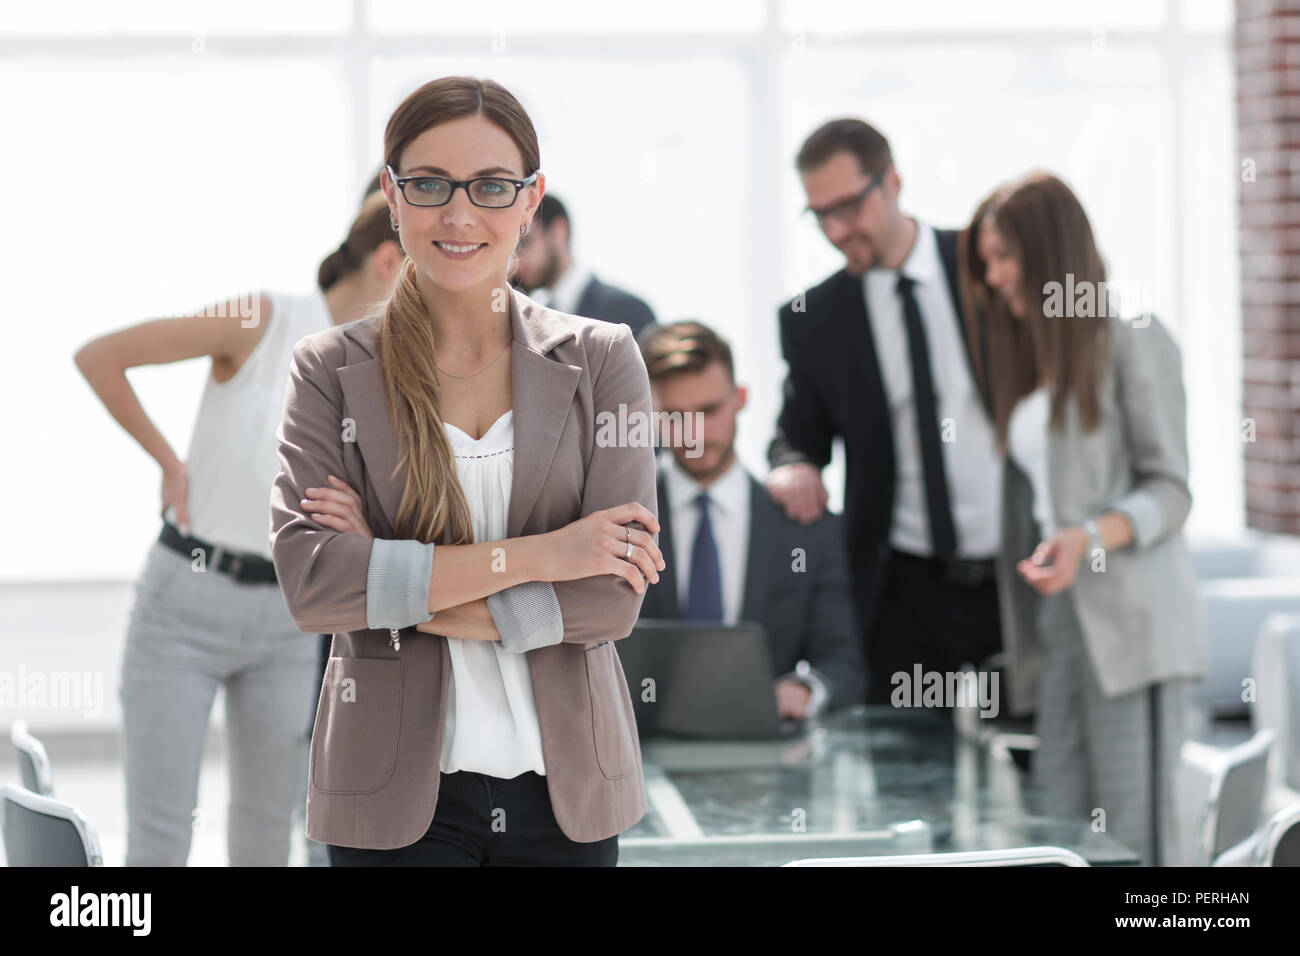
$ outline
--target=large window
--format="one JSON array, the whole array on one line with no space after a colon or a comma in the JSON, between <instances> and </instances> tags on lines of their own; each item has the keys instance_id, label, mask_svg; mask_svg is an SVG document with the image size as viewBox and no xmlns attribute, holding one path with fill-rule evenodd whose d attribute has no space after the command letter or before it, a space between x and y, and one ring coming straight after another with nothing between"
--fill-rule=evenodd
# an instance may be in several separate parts
<instances>
[{"instance_id":1,"label":"large window","mask_svg":"<svg viewBox=\"0 0 1300 956\"><path fill-rule=\"evenodd\" d=\"M9 547L0 557L0 580L130 579L157 529L159 471L104 411L71 364L76 345L105 331L258 287L307 291L320 258L337 244L380 157L383 125L394 106L418 84L449 72L491 76L517 93L537 124L549 186L572 210L576 254L600 274L643 295L663 319L698 317L730 337L752 400L739 425L741 458L761 476L783 375L774 319L777 304L840 266L836 254L798 212L803 200L791 159L804 135L832 114L860 114L889 135L903 177L905 208L936 224L963 225L978 198L995 184L1032 167L1052 168L1078 189L1114 274L1168 321L1184 346L1193 468L1193 529L1229 530L1240 526L1239 343L1233 203L1232 96L1227 3L848 3L742 0L726 3L444 5L391 0L284 3L87 3L7 5L0 14L0 115L7 147L0 152L0 254L7 265L6 490ZM150 414L184 458L207 369L206 360L130 372ZM94 178L93 200L66 198L68 177ZM829 479L838 507L843 482L837 462Z\"/></svg>"}]
</instances>

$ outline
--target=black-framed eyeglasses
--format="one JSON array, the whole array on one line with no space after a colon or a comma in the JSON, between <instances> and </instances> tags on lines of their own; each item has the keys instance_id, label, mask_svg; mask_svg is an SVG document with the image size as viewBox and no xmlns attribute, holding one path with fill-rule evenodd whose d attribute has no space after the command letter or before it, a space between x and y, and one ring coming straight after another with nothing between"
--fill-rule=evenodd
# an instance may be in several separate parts
<instances>
[{"instance_id":1,"label":"black-framed eyeglasses","mask_svg":"<svg viewBox=\"0 0 1300 956\"><path fill-rule=\"evenodd\" d=\"M873 190L883 182L885 171L881 171L873 177L863 190L855 195L839 201L830 206L815 210L812 206L805 207L804 212L814 217L818 225L824 229L830 219L843 223L851 222L858 214L863 203Z\"/></svg>"},{"instance_id":2,"label":"black-framed eyeglasses","mask_svg":"<svg viewBox=\"0 0 1300 956\"><path fill-rule=\"evenodd\" d=\"M463 187L471 202L477 206L489 208L506 208L514 204L521 189L535 182L541 170L522 180L500 177L481 177L463 181L458 181L436 176L418 176L398 178L390 165L386 166L389 176L408 204L425 207L443 205L449 202L456 189Z\"/></svg>"}]
</instances>

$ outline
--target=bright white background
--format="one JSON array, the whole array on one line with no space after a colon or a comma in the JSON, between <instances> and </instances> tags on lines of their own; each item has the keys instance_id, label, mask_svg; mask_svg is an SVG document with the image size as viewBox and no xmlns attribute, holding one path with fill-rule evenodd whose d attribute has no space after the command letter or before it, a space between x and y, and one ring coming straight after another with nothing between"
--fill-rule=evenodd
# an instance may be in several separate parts
<instances>
[{"instance_id":1,"label":"bright white background","mask_svg":"<svg viewBox=\"0 0 1300 956\"><path fill-rule=\"evenodd\" d=\"M383 125L394 106L417 85L449 72L491 76L519 95L538 128L548 184L573 213L576 254L606 278L642 294L663 320L698 317L731 338L752 402L741 421L740 455L761 476L783 375L774 319L777 304L839 267L838 256L799 211L804 201L791 160L805 134L833 114L861 115L891 138L908 210L937 225L964 225L977 201L997 183L1037 166L1059 173L1080 193L1116 280L1139 283L1184 346L1196 531L1230 531L1241 526L1240 376L1229 4L1224 0L1089 2L827 2L751 0L641 4L502 2L482 6L356 0L86 3L7 4L0 13L0 250L6 302L4 524L9 547L0 550L0 583L133 579L158 528L159 470L101 407L71 362L76 347L102 332L255 288L310 290L319 259L338 244L381 154ZM147 410L184 457L208 360L130 372ZM828 476L838 508L842 483L838 467Z\"/></svg>"}]
</instances>

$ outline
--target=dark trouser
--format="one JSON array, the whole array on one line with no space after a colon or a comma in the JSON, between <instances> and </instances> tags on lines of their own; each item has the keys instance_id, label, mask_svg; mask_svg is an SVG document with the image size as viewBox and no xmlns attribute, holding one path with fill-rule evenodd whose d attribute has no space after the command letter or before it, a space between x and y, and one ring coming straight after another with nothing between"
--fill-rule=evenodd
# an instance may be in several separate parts
<instances>
[{"instance_id":1,"label":"dark trouser","mask_svg":"<svg viewBox=\"0 0 1300 956\"><path fill-rule=\"evenodd\" d=\"M978 584L955 583L945 580L937 562L893 550L879 594L874 626L864 637L864 658L867 669L867 704L889 704L897 686L894 674L905 674L911 683L917 663L922 671L957 672L967 662L978 668L1002 647L996 581L991 578Z\"/></svg>"},{"instance_id":2,"label":"dark trouser","mask_svg":"<svg viewBox=\"0 0 1300 956\"><path fill-rule=\"evenodd\" d=\"M573 842L562 832L554 818L545 777L530 771L508 779L467 771L442 773L433 821L425 835L414 844L391 850L328 846L331 866L614 866L618 861L618 835L590 843Z\"/></svg>"}]
</instances>

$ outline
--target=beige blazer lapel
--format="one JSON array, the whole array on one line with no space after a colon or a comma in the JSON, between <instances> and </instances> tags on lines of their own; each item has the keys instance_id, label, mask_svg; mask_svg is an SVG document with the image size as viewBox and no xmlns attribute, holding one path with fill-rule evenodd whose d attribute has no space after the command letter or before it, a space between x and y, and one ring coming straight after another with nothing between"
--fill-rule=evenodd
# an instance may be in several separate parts
<instances>
[{"instance_id":1,"label":"beige blazer lapel","mask_svg":"<svg viewBox=\"0 0 1300 956\"><path fill-rule=\"evenodd\" d=\"M511 288L510 305L513 335L511 376L514 442L514 465L506 537L518 537L532 513L546 479L582 372L580 368L547 357L553 347L574 336L574 331L545 308ZM345 401L345 415L353 420L355 440L382 511L386 530L371 521L372 530L381 536L394 535L396 520L407 478L407 467L398 468L398 438L388 415L377 344L380 319L372 316L346 325L343 333L360 347L365 357L338 370Z\"/></svg>"}]
</instances>

